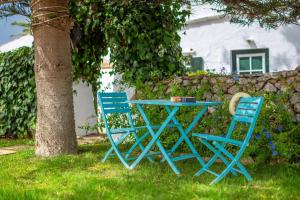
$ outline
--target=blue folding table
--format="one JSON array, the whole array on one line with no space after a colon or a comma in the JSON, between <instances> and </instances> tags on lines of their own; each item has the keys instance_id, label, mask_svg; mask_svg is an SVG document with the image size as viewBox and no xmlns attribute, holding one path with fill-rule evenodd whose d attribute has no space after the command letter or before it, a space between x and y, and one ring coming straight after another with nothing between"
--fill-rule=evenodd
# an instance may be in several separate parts
<instances>
[{"instance_id":1,"label":"blue folding table","mask_svg":"<svg viewBox=\"0 0 300 200\"><path fill-rule=\"evenodd\" d=\"M147 154L153 146L155 144L156 144L163 156L163 160L166 160L172 169L176 174L180 174L179 170L176 166L174 162L185 159L196 158L204 167L205 163L199 154L195 149L192 143L188 137L188 135L207 110L209 108L207 107L216 106L222 103L220 102L210 102L198 101L194 103L190 102L185 103L179 102L172 102L168 100L131 100L126 103L136 104L139 111L141 115L152 138L142 152L135 161L131 164L130 169L133 169ZM168 114L167 118L165 119L158 130L154 130L154 129L144 110L143 105L162 106L165 108ZM168 151L164 148L159 139L160 136L163 132L170 124L172 127L176 127L180 133L180 137L173 147ZM176 119L176 113L179 111L180 107L200 107L199 111L187 128L185 130L180 122ZM172 157L172 155L183 141L184 143L185 141L192 153L175 157Z\"/></svg>"}]
</instances>

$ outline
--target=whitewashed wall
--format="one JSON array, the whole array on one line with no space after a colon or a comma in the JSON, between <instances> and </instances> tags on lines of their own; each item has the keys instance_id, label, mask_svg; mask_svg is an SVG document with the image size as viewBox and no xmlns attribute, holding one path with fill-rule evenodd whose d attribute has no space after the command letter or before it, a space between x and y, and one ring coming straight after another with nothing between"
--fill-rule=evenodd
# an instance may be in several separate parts
<instances>
[{"instance_id":1,"label":"whitewashed wall","mask_svg":"<svg viewBox=\"0 0 300 200\"><path fill-rule=\"evenodd\" d=\"M186 27L181 32L182 36L181 45L183 49L193 49L195 52L195 56L203 57L205 69L215 69L218 71L223 67L225 67L227 72L231 73L231 50L257 48L269 48L270 58L270 71L279 71L293 69L300 64L300 27L293 25L285 26L281 27L276 30L267 30L254 25L247 27L235 24L231 24L227 18L216 19L216 13L212 13L207 7L202 8L193 8L194 12L191 17L190 21ZM254 43L247 42L248 39L254 40Z\"/></svg>"},{"instance_id":2,"label":"whitewashed wall","mask_svg":"<svg viewBox=\"0 0 300 200\"><path fill-rule=\"evenodd\" d=\"M97 131L89 131L87 132L83 129L79 127L87 124L91 126L95 125L97 121L97 118L93 104L93 96L91 86L88 86L88 85L81 82L77 83L73 83L73 90L75 91L73 97L74 104L75 120L75 127L76 133L78 136L82 136L87 134L90 133L94 133Z\"/></svg>"},{"instance_id":3,"label":"whitewashed wall","mask_svg":"<svg viewBox=\"0 0 300 200\"><path fill-rule=\"evenodd\" d=\"M81 126L86 124L92 127L93 126L97 123L97 114L95 111L94 107L92 90L91 86L88 85L81 82L77 83L73 83L73 90L75 90L73 97L74 102L75 120L76 134L80 136L82 136L88 134L98 132L95 130L91 130L87 132L85 131L87 130L82 129ZM111 69L104 69L102 70L101 85L101 90L107 92L111 92L113 91L113 87L114 75L110 75Z\"/></svg>"}]
</instances>

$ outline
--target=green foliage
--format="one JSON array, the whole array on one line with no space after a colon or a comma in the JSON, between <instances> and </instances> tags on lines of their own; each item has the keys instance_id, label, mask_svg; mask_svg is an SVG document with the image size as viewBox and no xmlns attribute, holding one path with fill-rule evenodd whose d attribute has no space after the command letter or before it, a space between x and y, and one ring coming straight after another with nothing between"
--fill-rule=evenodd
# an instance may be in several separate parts
<instances>
[{"instance_id":1,"label":"green foliage","mask_svg":"<svg viewBox=\"0 0 300 200\"><path fill-rule=\"evenodd\" d=\"M257 156L258 159L263 160L271 160L275 150L271 148L273 143L280 157L273 156L273 158L282 158L289 161L294 162L300 162L300 137L299 133L300 127L299 121L298 123L293 122L292 114L287 107L289 99L289 92L277 93L269 93L263 94L265 98L265 102L262 110L261 115L256 128L256 133L260 136L259 140L255 140L249 152L252 156Z\"/></svg>"},{"instance_id":2,"label":"green foliage","mask_svg":"<svg viewBox=\"0 0 300 200\"><path fill-rule=\"evenodd\" d=\"M144 0L140 1L128 0L130 1L109 1L107 2L106 37L108 41L111 52L111 62L116 73L123 74L124 81L135 84L138 82L143 82L147 80L157 80L177 74L181 74L184 70L182 55L180 45L180 37L178 32L184 24L187 16L189 15L189 11L181 7L181 1L148 1Z\"/></svg>"},{"instance_id":3,"label":"green foliage","mask_svg":"<svg viewBox=\"0 0 300 200\"><path fill-rule=\"evenodd\" d=\"M74 1L69 1L69 7L70 13L74 20L75 24L71 33L72 41L72 54L73 72L74 80L82 80L92 85L93 89L96 91L100 85L99 79L101 76L101 69L102 57L108 53L107 43L105 38L104 29L105 20L106 16L105 11L105 4L103 0L86 0L84 1L76 0Z\"/></svg>"},{"instance_id":4,"label":"green foliage","mask_svg":"<svg viewBox=\"0 0 300 200\"><path fill-rule=\"evenodd\" d=\"M20 0L16 1L1 1L0 4L0 18L13 16L15 15L19 15L24 16L28 18L30 18L31 14L30 5L30 1L32 0Z\"/></svg>"},{"instance_id":5,"label":"green foliage","mask_svg":"<svg viewBox=\"0 0 300 200\"><path fill-rule=\"evenodd\" d=\"M263 0L265 1L257 0L246 1L228 0L225 1L221 0L198 0L200 4L207 3L213 5L218 12L226 14L230 16L232 22L241 24L245 25L249 25L252 23L259 23L259 25L269 28L276 28L282 25L290 24L294 24L299 25L300 11L300 5L299 0L287 0L283 1L275 0Z\"/></svg>"},{"instance_id":6,"label":"green foliage","mask_svg":"<svg viewBox=\"0 0 300 200\"><path fill-rule=\"evenodd\" d=\"M202 70L198 70L194 72L192 71L187 73L188 76L195 76L204 75L208 75L211 73L208 71Z\"/></svg>"},{"instance_id":7,"label":"green foliage","mask_svg":"<svg viewBox=\"0 0 300 200\"><path fill-rule=\"evenodd\" d=\"M10 137L31 135L35 127L36 111L35 83L33 67L33 49L25 47L17 50L5 53L0 53L0 92L1 96L0 101L0 136L10 136Z\"/></svg>"}]
</instances>

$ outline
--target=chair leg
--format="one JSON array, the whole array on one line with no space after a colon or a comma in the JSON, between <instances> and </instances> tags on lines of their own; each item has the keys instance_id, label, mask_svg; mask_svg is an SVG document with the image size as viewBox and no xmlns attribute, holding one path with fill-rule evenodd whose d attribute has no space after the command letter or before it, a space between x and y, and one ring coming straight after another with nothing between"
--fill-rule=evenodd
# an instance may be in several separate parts
<instances>
[{"instance_id":1,"label":"chair leg","mask_svg":"<svg viewBox=\"0 0 300 200\"><path fill-rule=\"evenodd\" d=\"M216 161L217 157L217 155L214 155L201 169L193 176L199 176L205 172L205 170L206 170Z\"/></svg>"},{"instance_id":2,"label":"chair leg","mask_svg":"<svg viewBox=\"0 0 300 200\"><path fill-rule=\"evenodd\" d=\"M230 165L229 164L229 163L225 157L221 154L221 152L214 148L210 143L205 140L201 139L199 139L200 141L201 142L206 146L213 152L214 152L216 157L214 159L214 157L205 165L206 167L206 168L202 170L208 169L216 160L218 156L222 161L223 161L226 166ZM231 173L236 176L238 174L233 170L231 170ZM203 173L203 172L201 173L199 172L199 175ZM198 172L196 173L197 175L198 173Z\"/></svg>"},{"instance_id":3,"label":"chair leg","mask_svg":"<svg viewBox=\"0 0 300 200\"><path fill-rule=\"evenodd\" d=\"M144 135L139 138L135 132L133 134L136 140L136 141L129 150L126 154L128 154L124 157L126 158L130 157L129 156L137 146L139 146L142 152L145 148L141 142L149 135L149 132L145 133ZM154 161L151 157L147 157L147 158L150 162L154 162Z\"/></svg>"},{"instance_id":4,"label":"chair leg","mask_svg":"<svg viewBox=\"0 0 300 200\"><path fill-rule=\"evenodd\" d=\"M106 153L103 159L102 158L102 162L105 162L113 151L114 149L112 146ZM116 147L117 146L124 141L124 139L130 134L128 133L124 135L114 143L116 143Z\"/></svg>"},{"instance_id":5,"label":"chair leg","mask_svg":"<svg viewBox=\"0 0 300 200\"><path fill-rule=\"evenodd\" d=\"M126 155L127 153L126 158L127 158L139 144L142 140L146 138L147 134L145 134L137 140L136 141L130 148L127 152Z\"/></svg>"},{"instance_id":6,"label":"chair leg","mask_svg":"<svg viewBox=\"0 0 300 200\"><path fill-rule=\"evenodd\" d=\"M235 162L237 166L248 181L252 181L253 180L252 178L244 166L238 161L242 154L243 153L238 153L239 156L234 157L231 153L230 153L221 145L217 142L214 142L214 145L222 152L231 159L234 160L235 160Z\"/></svg>"},{"instance_id":7,"label":"chair leg","mask_svg":"<svg viewBox=\"0 0 300 200\"><path fill-rule=\"evenodd\" d=\"M129 134L129 132L126 134L120 139L116 142L115 142L109 133L108 136L110 142L112 146L113 151L114 151L119 158L123 165L128 169L130 168L129 164L127 163L125 158L124 158L117 145L121 143ZM111 152L107 152L106 157L108 157L112 151L108 150Z\"/></svg>"},{"instance_id":8,"label":"chair leg","mask_svg":"<svg viewBox=\"0 0 300 200\"><path fill-rule=\"evenodd\" d=\"M222 173L209 184L212 185L218 182L224 178L232 169L233 167L236 163L236 161L232 161Z\"/></svg>"}]
</instances>

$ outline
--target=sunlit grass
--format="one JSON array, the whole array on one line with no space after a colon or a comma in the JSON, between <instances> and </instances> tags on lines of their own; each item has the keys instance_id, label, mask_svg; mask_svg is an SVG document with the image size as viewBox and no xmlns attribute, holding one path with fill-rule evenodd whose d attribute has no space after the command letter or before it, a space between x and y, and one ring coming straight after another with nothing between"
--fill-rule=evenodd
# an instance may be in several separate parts
<instances>
[{"instance_id":1,"label":"sunlit grass","mask_svg":"<svg viewBox=\"0 0 300 200\"><path fill-rule=\"evenodd\" d=\"M247 166L255 181L248 182L242 177L229 176L216 185L210 186L208 185L214 177L208 174L198 177L193 176L200 166L193 160L178 163L183 172L181 176L176 176L171 170L166 163L159 162L152 164L146 161L142 162L137 168L131 171L125 169L117 159L111 159L104 163L100 162L108 146L106 142L101 144L85 145L80 147L80 151L78 155L69 155L61 156L49 159L35 157L33 146L28 149L15 154L0 157L0 199L79 199L181 199L296 199L300 199L300 166L285 165L258 165L252 164ZM222 169L222 165L216 168Z\"/></svg>"},{"instance_id":2,"label":"sunlit grass","mask_svg":"<svg viewBox=\"0 0 300 200\"><path fill-rule=\"evenodd\" d=\"M11 139L0 139L0 147L4 147L18 145L32 145L35 143L31 140L27 139L17 139L19 140Z\"/></svg>"}]
</instances>

